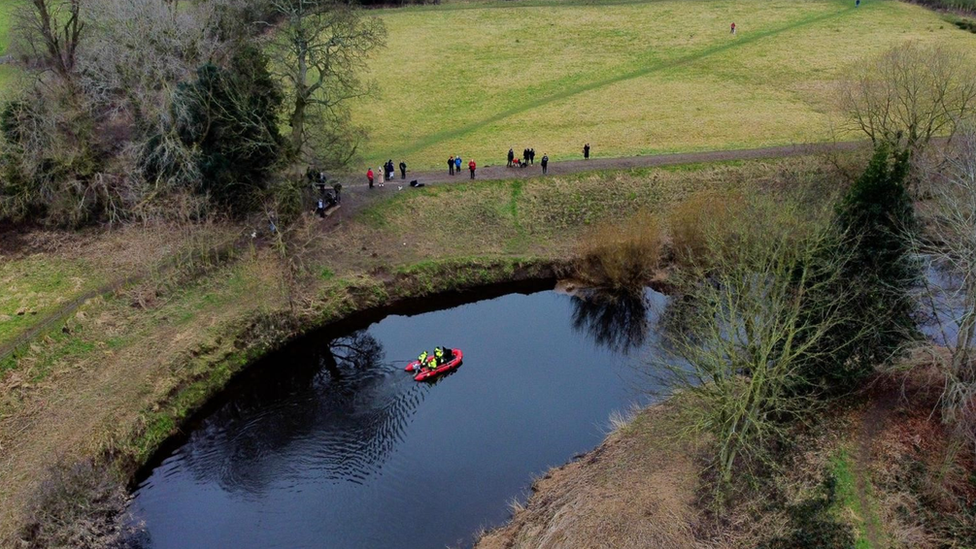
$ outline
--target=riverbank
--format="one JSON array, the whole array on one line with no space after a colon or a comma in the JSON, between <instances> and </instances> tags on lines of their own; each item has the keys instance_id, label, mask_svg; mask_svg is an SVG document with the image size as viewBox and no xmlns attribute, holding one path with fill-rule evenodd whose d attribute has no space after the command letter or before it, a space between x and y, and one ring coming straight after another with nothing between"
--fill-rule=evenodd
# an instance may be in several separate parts
<instances>
[{"instance_id":1,"label":"riverbank","mask_svg":"<svg viewBox=\"0 0 976 549\"><path fill-rule=\"evenodd\" d=\"M972 517L976 486L968 476L974 465L967 458L952 453L944 427L930 414L937 397L916 380L877 378L867 389L808 424L797 428L793 446L783 451L783 461L769 471L769 482L740 497L736 503L717 515L707 510L707 477L702 477L700 455L707 442L683 437L680 398L639 411L628 422L620 422L600 447L550 471L533 483L528 501L513 503L510 523L482 535L475 549L544 549L562 547L622 548L671 547L760 547L772 549L795 549L800 547L903 548L968 547L976 538Z\"/></svg>"},{"instance_id":2,"label":"riverbank","mask_svg":"<svg viewBox=\"0 0 976 549\"><path fill-rule=\"evenodd\" d=\"M5 276L21 281L19 298L37 302L36 310L70 299L103 281L146 270L150 274L138 282L88 299L63 321L40 333L0 366L0 497L3 501L0 539L10 540L36 500L36 489L50 477L50 467L87 460L110 464L115 478L123 484L197 410L259 355L312 328L403 299L472 288L516 278L553 277L574 256L579 236L603 220L641 209L661 213L695 193L727 194L746 188L780 189L822 178L836 168L829 159L812 157L771 162L747 162L591 173L541 179L475 183L399 193L326 227L315 222L290 235L291 249L284 257L272 243L257 241L220 257L208 252L238 238L248 227L134 228L75 236L66 244L59 234L20 235L8 249ZM44 272L60 273L71 268L71 284L39 284ZM178 265L166 271L152 267L162 262ZM38 299L53 292L55 299Z\"/></svg>"}]
</instances>

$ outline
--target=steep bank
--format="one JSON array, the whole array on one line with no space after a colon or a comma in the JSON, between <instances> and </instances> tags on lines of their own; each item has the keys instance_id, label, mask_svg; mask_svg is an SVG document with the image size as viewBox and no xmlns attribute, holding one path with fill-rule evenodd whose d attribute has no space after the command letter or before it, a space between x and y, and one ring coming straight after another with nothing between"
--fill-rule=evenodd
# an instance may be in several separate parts
<instances>
[{"instance_id":1,"label":"steep bank","mask_svg":"<svg viewBox=\"0 0 976 549\"><path fill-rule=\"evenodd\" d=\"M695 545L699 511L696 505L695 491L698 484L698 471L694 461L695 445L676 440L679 428L672 408L666 404L653 406L637 414L630 422L611 433L600 447L565 465L551 470L533 484L531 496L525 505L513 505L513 517L508 525L485 534L476 546L481 549L584 547L597 548L691 547Z\"/></svg>"}]
</instances>

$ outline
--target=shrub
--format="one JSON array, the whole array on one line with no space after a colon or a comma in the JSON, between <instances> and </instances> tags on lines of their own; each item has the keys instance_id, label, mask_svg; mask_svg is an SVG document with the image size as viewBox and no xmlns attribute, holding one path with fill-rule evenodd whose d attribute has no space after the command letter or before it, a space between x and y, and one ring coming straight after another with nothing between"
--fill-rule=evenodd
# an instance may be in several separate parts
<instances>
[{"instance_id":1,"label":"shrub","mask_svg":"<svg viewBox=\"0 0 976 549\"><path fill-rule=\"evenodd\" d=\"M741 212L743 205L741 197L733 195L724 195L699 193L675 205L669 212L669 231L675 262L686 265L703 262L708 246L708 240L715 237L718 231L723 227L729 227L731 221Z\"/></svg>"},{"instance_id":2,"label":"shrub","mask_svg":"<svg viewBox=\"0 0 976 549\"><path fill-rule=\"evenodd\" d=\"M657 218L643 211L622 222L602 224L583 237L579 252L578 277L595 286L617 291L640 291L652 278L660 260L662 248L662 229Z\"/></svg>"},{"instance_id":3,"label":"shrub","mask_svg":"<svg viewBox=\"0 0 976 549\"><path fill-rule=\"evenodd\" d=\"M832 337L833 343L849 338L853 332L859 335L830 378L846 388L871 371L874 366L888 361L916 333L914 315L916 306L910 292L920 279L919 266L912 256L911 237L918 229L912 201L906 187L909 165L909 153L905 151L892 153L888 146L880 144L863 175L853 183L837 207L837 223L845 238L838 244L849 251L850 258L838 283L854 290L856 298L851 304L849 322L837 327Z\"/></svg>"},{"instance_id":4,"label":"shrub","mask_svg":"<svg viewBox=\"0 0 976 549\"><path fill-rule=\"evenodd\" d=\"M83 99L75 97L71 89L55 85L47 86L37 85L22 97L4 105L0 114L0 128L3 138L0 144L0 219L33 220L52 225L74 226L113 215L125 198L117 180L105 177L104 170L107 154L94 127L94 121Z\"/></svg>"},{"instance_id":5,"label":"shrub","mask_svg":"<svg viewBox=\"0 0 976 549\"><path fill-rule=\"evenodd\" d=\"M136 534L135 530L125 525L125 512L128 496L123 484L113 477L106 467L94 465L91 461L81 461L69 466L58 466L50 470L48 478L44 481L29 504L28 519L20 532L20 540L24 547L34 549L67 548L78 549L114 547L124 547L129 537Z\"/></svg>"}]
</instances>

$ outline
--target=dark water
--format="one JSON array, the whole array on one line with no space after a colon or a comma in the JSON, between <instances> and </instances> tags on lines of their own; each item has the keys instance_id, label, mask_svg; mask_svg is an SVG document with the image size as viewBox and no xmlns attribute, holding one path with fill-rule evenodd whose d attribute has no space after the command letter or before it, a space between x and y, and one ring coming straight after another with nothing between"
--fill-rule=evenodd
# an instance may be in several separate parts
<instances>
[{"instance_id":1,"label":"dark water","mask_svg":"<svg viewBox=\"0 0 976 549\"><path fill-rule=\"evenodd\" d=\"M964 316L967 312L964 299L963 280L929 257L921 256L926 285L919 289L920 328L923 333L937 344L945 346L955 346L957 341Z\"/></svg>"},{"instance_id":2,"label":"dark water","mask_svg":"<svg viewBox=\"0 0 976 549\"><path fill-rule=\"evenodd\" d=\"M258 369L262 372L190 433L187 441L156 467L135 493L133 515L146 524L146 545L157 548L434 548L468 544L479 527L497 525L508 519L508 502L523 498L533 476L598 445L605 435L609 415L645 398L646 379L634 365L645 359L654 333L644 329L664 305L664 296L648 290L645 310L640 302L586 301L550 291L527 295L511 295L411 317L391 316L357 333L273 355ZM433 384L417 383L403 371L404 361L439 343L463 349L465 363L453 374Z\"/></svg>"}]
</instances>

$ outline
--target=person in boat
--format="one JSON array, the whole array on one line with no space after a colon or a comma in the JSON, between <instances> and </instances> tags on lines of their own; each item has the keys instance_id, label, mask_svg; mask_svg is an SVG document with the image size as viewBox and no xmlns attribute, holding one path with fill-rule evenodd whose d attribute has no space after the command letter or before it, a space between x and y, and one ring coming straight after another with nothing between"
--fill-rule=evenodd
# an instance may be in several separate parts
<instances>
[{"instance_id":1,"label":"person in boat","mask_svg":"<svg viewBox=\"0 0 976 549\"><path fill-rule=\"evenodd\" d=\"M425 349L418 357L419 367L418 365L418 370L423 367L428 365L428 360L430 357L429 353Z\"/></svg>"},{"instance_id":2,"label":"person in boat","mask_svg":"<svg viewBox=\"0 0 976 549\"><path fill-rule=\"evenodd\" d=\"M453 359L453 353L449 347L436 347L435 350L435 360L438 366L443 365L449 362Z\"/></svg>"}]
</instances>

